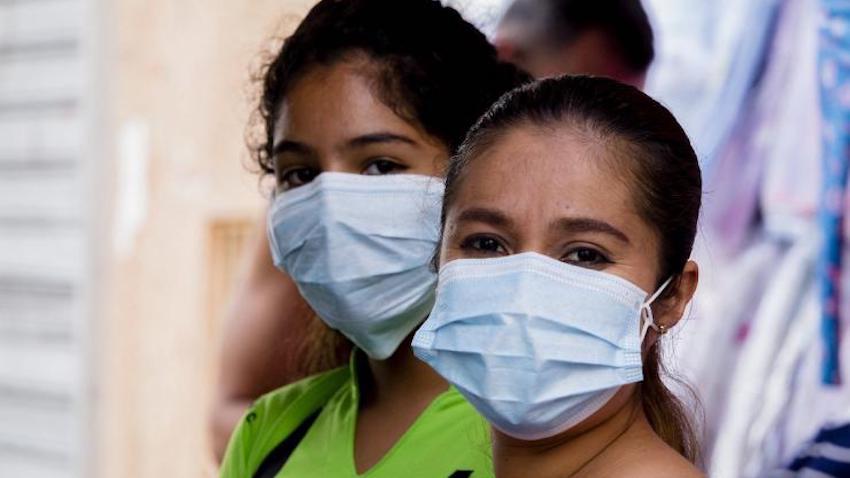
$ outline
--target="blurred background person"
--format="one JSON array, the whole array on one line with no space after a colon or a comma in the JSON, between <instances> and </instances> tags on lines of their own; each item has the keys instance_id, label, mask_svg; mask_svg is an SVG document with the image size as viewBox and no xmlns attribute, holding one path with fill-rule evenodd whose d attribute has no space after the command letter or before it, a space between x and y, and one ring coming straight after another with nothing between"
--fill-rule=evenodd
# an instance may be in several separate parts
<instances>
[{"instance_id":1,"label":"blurred background person","mask_svg":"<svg viewBox=\"0 0 850 478\"><path fill-rule=\"evenodd\" d=\"M564 74L586 74L609 77L640 88L644 87L647 71L654 57L653 31L640 0L517 0L512 2L496 28L494 42L500 57L517 65L539 78Z\"/></svg>"}]
</instances>

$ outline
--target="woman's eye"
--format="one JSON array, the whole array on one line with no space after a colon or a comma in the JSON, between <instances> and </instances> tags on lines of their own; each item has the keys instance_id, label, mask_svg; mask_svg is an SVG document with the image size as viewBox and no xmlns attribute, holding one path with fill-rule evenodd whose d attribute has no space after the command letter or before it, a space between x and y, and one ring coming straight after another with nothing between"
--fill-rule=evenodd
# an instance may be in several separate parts
<instances>
[{"instance_id":1,"label":"woman's eye","mask_svg":"<svg viewBox=\"0 0 850 478\"><path fill-rule=\"evenodd\" d=\"M407 168L400 164L391 160L383 159L377 159L370 162L364 170L362 174L367 175L384 175L398 172Z\"/></svg>"},{"instance_id":2,"label":"woman's eye","mask_svg":"<svg viewBox=\"0 0 850 478\"><path fill-rule=\"evenodd\" d=\"M610 261L601 253L591 248L578 248L569 252L564 259L565 262L587 267L606 263Z\"/></svg>"},{"instance_id":3,"label":"woman's eye","mask_svg":"<svg viewBox=\"0 0 850 478\"><path fill-rule=\"evenodd\" d=\"M478 254L495 255L503 255L507 253L506 249L502 245L497 239L485 236L476 236L465 240L461 245L461 249L468 250Z\"/></svg>"},{"instance_id":4,"label":"woman's eye","mask_svg":"<svg viewBox=\"0 0 850 478\"><path fill-rule=\"evenodd\" d=\"M278 182L278 191L284 191L299 187L312 181L319 173L316 169L310 168L298 168L285 171L280 175Z\"/></svg>"}]
</instances>

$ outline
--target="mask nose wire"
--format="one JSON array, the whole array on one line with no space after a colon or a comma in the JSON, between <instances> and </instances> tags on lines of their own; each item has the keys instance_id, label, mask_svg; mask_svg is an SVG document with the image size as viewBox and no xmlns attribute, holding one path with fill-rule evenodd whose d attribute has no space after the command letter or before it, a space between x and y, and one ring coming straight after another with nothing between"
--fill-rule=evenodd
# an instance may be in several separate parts
<instances>
[{"instance_id":1,"label":"mask nose wire","mask_svg":"<svg viewBox=\"0 0 850 478\"><path fill-rule=\"evenodd\" d=\"M660 329L655 323L651 305L663 292L671 282L674 276L671 276L651 295L649 299L644 302L641 307L641 316L643 320L643 324L641 329L640 340L642 343L650 327L657 331Z\"/></svg>"}]
</instances>

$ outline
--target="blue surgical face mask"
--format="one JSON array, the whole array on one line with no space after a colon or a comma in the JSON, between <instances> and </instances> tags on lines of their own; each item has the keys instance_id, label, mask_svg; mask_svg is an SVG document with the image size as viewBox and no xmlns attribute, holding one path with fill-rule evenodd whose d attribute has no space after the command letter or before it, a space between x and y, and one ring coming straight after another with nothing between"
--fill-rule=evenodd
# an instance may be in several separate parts
<instances>
[{"instance_id":1,"label":"blue surgical face mask","mask_svg":"<svg viewBox=\"0 0 850 478\"><path fill-rule=\"evenodd\" d=\"M622 385L642 381L641 344L648 328L654 326L650 305L665 287L667 282L648 300L646 292L620 277L567 264L536 253L524 253L495 259L459 259L446 264L440 271L436 303L431 315L413 337L414 352L461 392L492 425L508 435L525 440L536 440L556 435L583 421L607 403Z\"/></svg>"},{"instance_id":2,"label":"blue surgical face mask","mask_svg":"<svg viewBox=\"0 0 850 478\"><path fill-rule=\"evenodd\" d=\"M293 279L302 295L320 318L332 328L337 329L372 358L386 359L427 315L433 305L436 277L429 266L439 235L439 215L444 187L440 179L426 176L404 175L369 176L339 173L321 173L313 182L276 197L268 216L268 229L274 263Z\"/></svg>"}]
</instances>

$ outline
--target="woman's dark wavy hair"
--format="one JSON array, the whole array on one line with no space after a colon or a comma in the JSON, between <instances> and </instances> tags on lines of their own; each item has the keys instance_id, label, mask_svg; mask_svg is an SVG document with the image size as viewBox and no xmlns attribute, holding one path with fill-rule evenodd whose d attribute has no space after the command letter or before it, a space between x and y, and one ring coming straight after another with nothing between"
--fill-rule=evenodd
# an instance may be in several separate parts
<instances>
[{"instance_id":1,"label":"woman's dark wavy hair","mask_svg":"<svg viewBox=\"0 0 850 478\"><path fill-rule=\"evenodd\" d=\"M659 271L656 288L669 277L675 278L659 299L659 307L679 286L678 280L690 256L696 235L702 192L701 174L697 157L686 134L674 117L665 107L637 89L609 79L584 76L565 76L532 83L507 93L478 121L449 165L442 216L443 224L472 161L486 161L488 150L511 131L525 127L540 128L549 135L559 128L578 133L613 152L605 157L606 165L628 182L637 211L646 223L655 229L658 239ZM699 449L695 429L683 404L666 386L661 377L666 373L661 359L658 339L649 350L643 365L644 380L641 384L641 401L644 412L656 433L668 444L693 462L699 462Z\"/></svg>"},{"instance_id":2,"label":"woman's dark wavy hair","mask_svg":"<svg viewBox=\"0 0 850 478\"><path fill-rule=\"evenodd\" d=\"M322 0L312 8L293 34L285 40L278 54L267 66L262 77L262 91L258 111L264 130L260 140L253 148L255 158L263 172L273 173L272 151L274 127L282 101L298 79L315 66L326 66L357 55L363 55L370 63L364 72L372 82L376 95L397 114L439 140L453 153L473 123L501 94L531 79L513 66L498 61L496 52L482 33L463 19L457 11L434 0Z\"/></svg>"}]
</instances>

